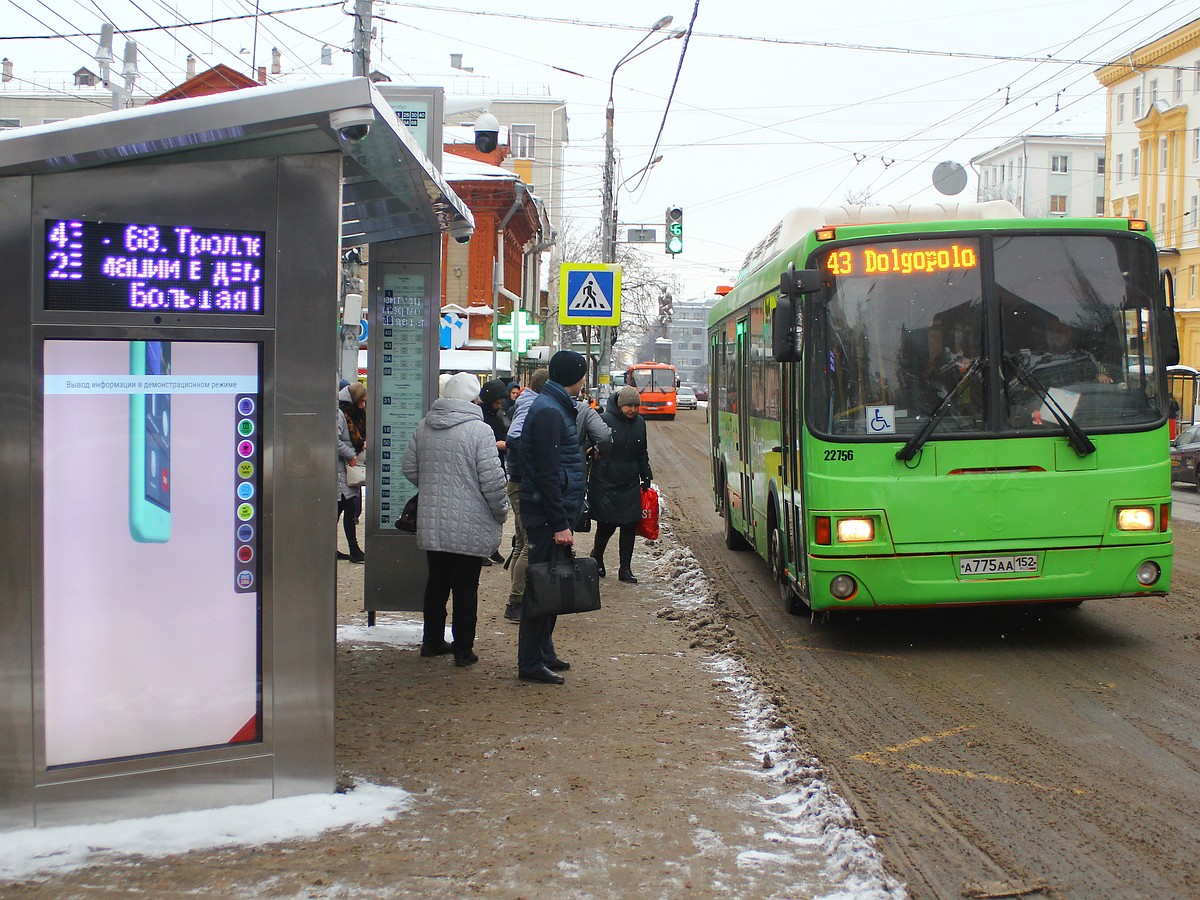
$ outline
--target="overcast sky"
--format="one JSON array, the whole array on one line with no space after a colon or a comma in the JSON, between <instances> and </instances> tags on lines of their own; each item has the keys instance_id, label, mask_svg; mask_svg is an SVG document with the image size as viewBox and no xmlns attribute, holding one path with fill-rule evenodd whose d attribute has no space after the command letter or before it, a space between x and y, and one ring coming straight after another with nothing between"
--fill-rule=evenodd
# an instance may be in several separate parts
<instances>
[{"instance_id":1,"label":"overcast sky","mask_svg":"<svg viewBox=\"0 0 1200 900\"><path fill-rule=\"evenodd\" d=\"M538 0L451 0L417 3L377 1L372 64L401 84L444 84L450 90L481 94L530 91L563 100L570 116L565 205L582 227L595 226L599 213L605 101L613 68L660 16L674 16L666 31L693 26L690 38L666 41L620 67L615 84L615 136L621 179L629 179L619 196L620 222L661 228L668 203L684 208L685 254L674 259L649 246L653 258L685 279L687 296L705 296L719 283L731 283L747 250L791 207L841 204L851 195L882 203L931 203L942 197L930 186L933 167L942 160L962 162L1021 133L1102 133L1106 123L1095 68L1200 16L1200 2L1149 0L927 0L906 4L876 0L649 0L610 0L602 4ZM330 73L320 63L322 42L334 47L334 72L351 73L352 21L339 4L307 0L258 0L264 13L309 6L317 8L260 17L256 33L251 0L0 0L0 54L13 61L17 79L6 88L69 85L69 73L91 61L100 20L107 18L120 30L231 17L239 19L195 28L138 33L144 87L154 94L179 81L189 50L207 65L223 62L249 74L252 62L269 66L271 47L282 49L284 72ZM474 73L452 75L449 54L458 52ZM629 178L658 153L664 157L646 179ZM77 33L93 36L36 40L25 36ZM656 150L655 142L673 85L674 95ZM973 172L962 199L974 199Z\"/></svg>"}]
</instances>

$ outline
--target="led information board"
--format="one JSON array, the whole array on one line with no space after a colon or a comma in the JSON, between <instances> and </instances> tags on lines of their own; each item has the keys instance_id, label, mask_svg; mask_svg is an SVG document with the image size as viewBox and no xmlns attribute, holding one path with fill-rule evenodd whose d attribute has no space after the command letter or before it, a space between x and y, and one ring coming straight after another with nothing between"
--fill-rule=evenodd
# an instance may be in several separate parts
<instances>
[{"instance_id":1,"label":"led information board","mask_svg":"<svg viewBox=\"0 0 1200 900\"><path fill-rule=\"evenodd\" d=\"M371 378L379 383L380 405L380 483L378 493L379 527L391 530L407 501L418 489L401 473L401 462L409 441L422 417L425 376L425 346L429 324L426 318L425 281L421 274L385 274L382 285L383 295L377 328L382 328L381 358L377 364L373 361Z\"/></svg>"},{"instance_id":2,"label":"led information board","mask_svg":"<svg viewBox=\"0 0 1200 900\"><path fill-rule=\"evenodd\" d=\"M833 276L850 277L865 275L908 275L917 276L949 271L958 271L978 268L979 260L976 244L967 242L928 242L924 241L872 246L856 246L844 249L832 249L824 261L824 269Z\"/></svg>"},{"instance_id":3,"label":"led information board","mask_svg":"<svg viewBox=\"0 0 1200 900\"><path fill-rule=\"evenodd\" d=\"M44 263L44 309L53 310L113 312L160 312L222 315L263 315L266 286L264 280L265 232L199 228L186 225L139 224L53 219L45 221Z\"/></svg>"}]
</instances>

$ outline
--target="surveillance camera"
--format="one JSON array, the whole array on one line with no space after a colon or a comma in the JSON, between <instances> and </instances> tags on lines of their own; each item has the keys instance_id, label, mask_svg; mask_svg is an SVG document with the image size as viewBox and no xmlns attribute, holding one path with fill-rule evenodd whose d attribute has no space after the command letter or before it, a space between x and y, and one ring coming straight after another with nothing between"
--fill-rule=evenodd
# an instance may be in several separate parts
<instances>
[{"instance_id":1,"label":"surveillance camera","mask_svg":"<svg viewBox=\"0 0 1200 900\"><path fill-rule=\"evenodd\" d=\"M366 138L375 119L375 113L373 107L358 107L348 109L338 110L330 113L330 123L342 139L348 142L359 142Z\"/></svg>"},{"instance_id":2,"label":"surveillance camera","mask_svg":"<svg viewBox=\"0 0 1200 900\"><path fill-rule=\"evenodd\" d=\"M464 220L459 220L450 226L449 231L450 236L458 243L464 244L469 242L473 234L474 229L472 225Z\"/></svg>"},{"instance_id":3,"label":"surveillance camera","mask_svg":"<svg viewBox=\"0 0 1200 900\"><path fill-rule=\"evenodd\" d=\"M497 148L498 142L499 123L495 116L490 113L486 112L478 117L474 125L475 138L474 143L477 150L486 153L492 152Z\"/></svg>"}]
</instances>

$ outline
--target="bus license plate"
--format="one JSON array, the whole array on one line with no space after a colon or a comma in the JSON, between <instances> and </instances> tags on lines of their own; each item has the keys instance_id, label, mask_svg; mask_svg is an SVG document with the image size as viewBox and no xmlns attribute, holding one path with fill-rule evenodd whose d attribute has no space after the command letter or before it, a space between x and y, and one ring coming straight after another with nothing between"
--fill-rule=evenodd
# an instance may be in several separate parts
<instances>
[{"instance_id":1,"label":"bus license plate","mask_svg":"<svg viewBox=\"0 0 1200 900\"><path fill-rule=\"evenodd\" d=\"M1037 555L1019 555L1015 556L963 557L959 559L959 576L983 576L1001 574L1026 573L1036 573L1038 569Z\"/></svg>"}]
</instances>

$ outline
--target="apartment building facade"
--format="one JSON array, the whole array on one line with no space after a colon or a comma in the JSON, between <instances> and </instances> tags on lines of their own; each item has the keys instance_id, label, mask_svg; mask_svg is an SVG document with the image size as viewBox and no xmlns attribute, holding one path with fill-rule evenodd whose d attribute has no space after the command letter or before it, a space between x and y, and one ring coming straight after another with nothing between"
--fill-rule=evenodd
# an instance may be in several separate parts
<instances>
[{"instance_id":1,"label":"apartment building facade","mask_svg":"<svg viewBox=\"0 0 1200 900\"><path fill-rule=\"evenodd\" d=\"M707 316L709 310L716 301L716 297L674 301L672 319L665 326L666 337L671 342L671 362L676 368L678 377L681 383L705 384L708 378L708 362L706 346Z\"/></svg>"},{"instance_id":2,"label":"apartment building facade","mask_svg":"<svg viewBox=\"0 0 1200 900\"><path fill-rule=\"evenodd\" d=\"M972 165L979 174L977 200L1009 200L1027 217L1065 216L1076 217L1100 216L1105 214L1106 149L1104 135L1042 135L1030 134L1016 137L972 159Z\"/></svg>"},{"instance_id":3,"label":"apartment building facade","mask_svg":"<svg viewBox=\"0 0 1200 900\"><path fill-rule=\"evenodd\" d=\"M1110 162L1105 178L1108 215L1146 219L1155 233L1163 267L1174 272L1177 317L1183 364L1200 365L1200 285L1196 284L1200 260L1200 20L1196 20L1151 43L1138 48L1094 73L1106 92L1106 153Z\"/></svg>"}]
</instances>

